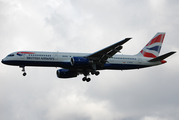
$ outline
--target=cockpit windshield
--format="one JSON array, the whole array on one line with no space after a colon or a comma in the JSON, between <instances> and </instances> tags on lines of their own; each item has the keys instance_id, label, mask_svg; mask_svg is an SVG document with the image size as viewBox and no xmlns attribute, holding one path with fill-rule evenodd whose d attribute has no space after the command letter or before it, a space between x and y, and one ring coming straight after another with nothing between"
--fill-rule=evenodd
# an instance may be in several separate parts
<instances>
[{"instance_id":1,"label":"cockpit windshield","mask_svg":"<svg viewBox=\"0 0 179 120\"><path fill-rule=\"evenodd\" d=\"M15 54L10 54L6 57L13 57L14 55Z\"/></svg>"}]
</instances>

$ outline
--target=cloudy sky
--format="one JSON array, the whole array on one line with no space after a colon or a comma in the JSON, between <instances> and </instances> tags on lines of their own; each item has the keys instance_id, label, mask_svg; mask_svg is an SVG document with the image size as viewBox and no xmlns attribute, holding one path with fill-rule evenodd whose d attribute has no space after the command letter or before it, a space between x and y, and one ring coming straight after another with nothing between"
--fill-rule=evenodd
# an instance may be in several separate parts
<instances>
[{"instance_id":1,"label":"cloudy sky","mask_svg":"<svg viewBox=\"0 0 179 120\"><path fill-rule=\"evenodd\" d=\"M88 83L81 80L83 76L66 80L56 78L56 70L61 68L26 67L27 76L23 78L21 70L17 67L0 64L0 119L3 120L179 120L179 61L178 63L179 55L177 53L167 59L167 64L159 66L137 70L121 71L112 71L106 70L101 72L99 76L91 76L92 81ZM133 39L126 43L122 50L122 54L137 54L157 32L166 32L165 40L162 47L161 54L171 51L179 51L179 1L177 0L93 0L4 0L0 0L0 59L4 58L9 53L20 50L75 52L85 52L89 53L94 52L127 37L132 37Z\"/></svg>"}]
</instances>

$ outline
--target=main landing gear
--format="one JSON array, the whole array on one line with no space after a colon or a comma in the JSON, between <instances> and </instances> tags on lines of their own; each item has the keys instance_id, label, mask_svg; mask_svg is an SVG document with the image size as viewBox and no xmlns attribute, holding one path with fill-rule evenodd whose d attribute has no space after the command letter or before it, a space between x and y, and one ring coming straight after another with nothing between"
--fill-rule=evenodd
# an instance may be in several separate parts
<instances>
[{"instance_id":1,"label":"main landing gear","mask_svg":"<svg viewBox=\"0 0 179 120\"><path fill-rule=\"evenodd\" d=\"M18 67L22 68L23 76L26 76L27 74L25 71L25 66L20 66Z\"/></svg>"},{"instance_id":2,"label":"main landing gear","mask_svg":"<svg viewBox=\"0 0 179 120\"><path fill-rule=\"evenodd\" d=\"M97 77L100 73L99 71L92 71L91 74L94 75L94 73Z\"/></svg>"},{"instance_id":3,"label":"main landing gear","mask_svg":"<svg viewBox=\"0 0 179 120\"><path fill-rule=\"evenodd\" d=\"M84 76L82 80L88 82L92 81L91 80L91 78L87 78L87 76L85 76L85 78Z\"/></svg>"},{"instance_id":4,"label":"main landing gear","mask_svg":"<svg viewBox=\"0 0 179 120\"><path fill-rule=\"evenodd\" d=\"M89 72L84 72L86 73L83 73L85 77L82 78L82 81L90 82L91 80L91 78L87 78L87 77L89 74ZM95 75L94 74L97 76L101 73L98 71L93 71L92 70L91 75Z\"/></svg>"}]
</instances>

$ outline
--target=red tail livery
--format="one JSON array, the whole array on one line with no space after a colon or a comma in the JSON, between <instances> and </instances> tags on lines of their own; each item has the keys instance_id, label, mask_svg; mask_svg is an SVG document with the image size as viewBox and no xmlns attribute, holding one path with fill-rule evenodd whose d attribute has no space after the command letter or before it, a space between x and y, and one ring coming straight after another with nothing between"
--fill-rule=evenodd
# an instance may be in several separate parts
<instances>
[{"instance_id":1,"label":"red tail livery","mask_svg":"<svg viewBox=\"0 0 179 120\"><path fill-rule=\"evenodd\" d=\"M145 57L154 58L158 56L160 52L160 50L162 46L163 41L165 36L165 33L161 32L160 32L156 34L149 42L140 52L139 55L141 55L141 54Z\"/></svg>"}]
</instances>

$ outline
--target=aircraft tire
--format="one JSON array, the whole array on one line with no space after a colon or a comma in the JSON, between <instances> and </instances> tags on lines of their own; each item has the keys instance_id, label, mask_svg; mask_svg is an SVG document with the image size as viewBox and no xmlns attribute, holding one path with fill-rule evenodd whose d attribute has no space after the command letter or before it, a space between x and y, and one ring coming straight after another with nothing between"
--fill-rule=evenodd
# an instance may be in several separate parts
<instances>
[{"instance_id":1,"label":"aircraft tire","mask_svg":"<svg viewBox=\"0 0 179 120\"><path fill-rule=\"evenodd\" d=\"M88 78L84 77L83 76L82 81L86 81L87 79Z\"/></svg>"},{"instance_id":2,"label":"aircraft tire","mask_svg":"<svg viewBox=\"0 0 179 120\"><path fill-rule=\"evenodd\" d=\"M26 76L28 74L24 72L23 75L24 76Z\"/></svg>"},{"instance_id":3,"label":"aircraft tire","mask_svg":"<svg viewBox=\"0 0 179 120\"><path fill-rule=\"evenodd\" d=\"M87 78L87 80L85 81L90 82L91 80L91 78Z\"/></svg>"},{"instance_id":4,"label":"aircraft tire","mask_svg":"<svg viewBox=\"0 0 179 120\"><path fill-rule=\"evenodd\" d=\"M95 74L97 76L101 73L98 71L96 71Z\"/></svg>"}]
</instances>

